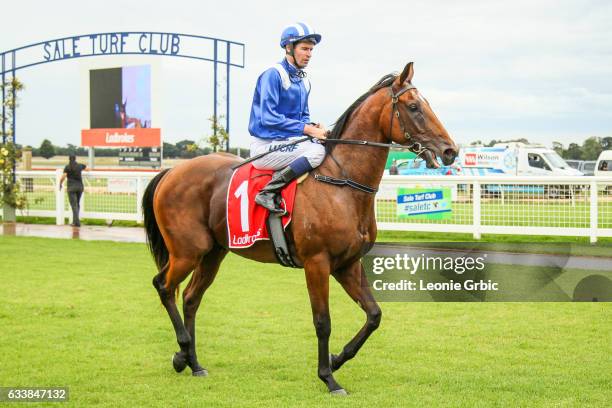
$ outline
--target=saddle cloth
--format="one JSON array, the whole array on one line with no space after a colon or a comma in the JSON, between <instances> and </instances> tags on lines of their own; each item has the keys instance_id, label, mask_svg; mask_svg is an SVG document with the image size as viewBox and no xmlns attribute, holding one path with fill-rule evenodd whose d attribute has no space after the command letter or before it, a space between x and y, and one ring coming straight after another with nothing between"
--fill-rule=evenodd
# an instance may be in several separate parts
<instances>
[{"instance_id":1,"label":"saddle cloth","mask_svg":"<svg viewBox=\"0 0 612 408\"><path fill-rule=\"evenodd\" d=\"M226 215L228 231L229 248L247 248L253 245L255 241L269 239L266 223L269 211L261 206L255 203L255 196L270 180L274 170L257 170L249 163L236 169L232 175L227 192L226 207ZM291 216L294 205L297 188L297 180L293 180L289 185L282 190L283 206L288 212L282 217L283 229L291 222Z\"/></svg>"}]
</instances>

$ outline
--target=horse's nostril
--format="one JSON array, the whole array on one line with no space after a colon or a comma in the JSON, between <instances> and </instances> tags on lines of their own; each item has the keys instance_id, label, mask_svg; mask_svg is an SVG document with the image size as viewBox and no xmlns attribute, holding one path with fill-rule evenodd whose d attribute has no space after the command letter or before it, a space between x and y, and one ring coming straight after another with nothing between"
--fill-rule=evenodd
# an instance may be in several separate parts
<instances>
[{"instance_id":1,"label":"horse's nostril","mask_svg":"<svg viewBox=\"0 0 612 408\"><path fill-rule=\"evenodd\" d=\"M454 160L455 159L457 155L457 151L455 149L449 148L445 150L444 151L443 153L446 158L450 160Z\"/></svg>"}]
</instances>

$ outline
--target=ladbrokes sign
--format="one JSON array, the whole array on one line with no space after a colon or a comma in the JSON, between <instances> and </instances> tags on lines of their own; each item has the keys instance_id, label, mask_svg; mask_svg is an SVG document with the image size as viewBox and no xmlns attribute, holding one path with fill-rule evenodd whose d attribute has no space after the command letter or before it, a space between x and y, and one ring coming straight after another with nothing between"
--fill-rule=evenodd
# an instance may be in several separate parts
<instances>
[{"instance_id":1,"label":"ladbrokes sign","mask_svg":"<svg viewBox=\"0 0 612 408\"><path fill-rule=\"evenodd\" d=\"M81 146L98 147L106 146L127 147L150 147L161 146L161 130L158 128L146 128L124 129L114 128L116 129L85 129L81 131Z\"/></svg>"}]
</instances>

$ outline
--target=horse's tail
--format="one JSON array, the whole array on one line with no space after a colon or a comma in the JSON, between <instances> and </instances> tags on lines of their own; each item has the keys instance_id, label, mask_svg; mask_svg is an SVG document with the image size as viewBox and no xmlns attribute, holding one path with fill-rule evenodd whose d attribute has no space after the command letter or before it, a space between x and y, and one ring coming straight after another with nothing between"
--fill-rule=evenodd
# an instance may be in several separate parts
<instances>
[{"instance_id":1,"label":"horse's tail","mask_svg":"<svg viewBox=\"0 0 612 408\"><path fill-rule=\"evenodd\" d=\"M144 218L144 224L146 232L148 246L154 258L159 272L168 263L169 257L169 253L156 220L153 207L153 200L155 191L160 181L169 170L170 169L165 169L156 175L149 183L144 192L142 202L142 207Z\"/></svg>"}]
</instances>

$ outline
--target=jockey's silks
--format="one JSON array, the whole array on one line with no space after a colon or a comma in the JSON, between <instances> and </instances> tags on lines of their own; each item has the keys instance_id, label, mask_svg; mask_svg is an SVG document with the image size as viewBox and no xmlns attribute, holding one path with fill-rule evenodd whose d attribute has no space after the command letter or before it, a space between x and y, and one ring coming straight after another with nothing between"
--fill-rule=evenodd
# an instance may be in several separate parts
<instances>
[{"instance_id":1,"label":"jockey's silks","mask_svg":"<svg viewBox=\"0 0 612 408\"><path fill-rule=\"evenodd\" d=\"M307 79L298 76L298 70L285 59L280 63L270 68L260 75L258 79L253 99L249 125L249 131L252 136L264 139L274 139L278 140L296 136L303 136L304 126L310 122L310 117L308 105L308 98L310 91L310 85Z\"/></svg>"}]
</instances>

